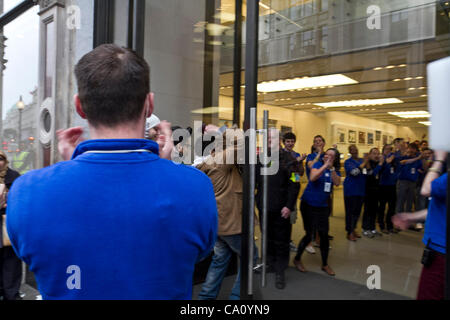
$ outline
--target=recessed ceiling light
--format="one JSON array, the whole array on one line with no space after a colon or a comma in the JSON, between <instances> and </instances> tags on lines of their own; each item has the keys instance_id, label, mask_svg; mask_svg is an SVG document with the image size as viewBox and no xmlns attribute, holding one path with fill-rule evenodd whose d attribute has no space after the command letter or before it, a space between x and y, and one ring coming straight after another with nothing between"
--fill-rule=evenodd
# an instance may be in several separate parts
<instances>
[{"instance_id":1,"label":"recessed ceiling light","mask_svg":"<svg viewBox=\"0 0 450 320\"><path fill-rule=\"evenodd\" d=\"M395 68L395 66L391 65L384 68L389 69Z\"/></svg>"},{"instance_id":2,"label":"recessed ceiling light","mask_svg":"<svg viewBox=\"0 0 450 320\"><path fill-rule=\"evenodd\" d=\"M376 71L384 69L381 67L375 67L373 70Z\"/></svg>"},{"instance_id":3,"label":"recessed ceiling light","mask_svg":"<svg viewBox=\"0 0 450 320\"><path fill-rule=\"evenodd\" d=\"M422 124L426 126L431 126L432 122L431 124L431 121L422 121L424 122L419 122L417 123Z\"/></svg>"},{"instance_id":4,"label":"recessed ceiling light","mask_svg":"<svg viewBox=\"0 0 450 320\"><path fill-rule=\"evenodd\" d=\"M400 65L397 66L399 67L406 67L408 65L404 64L400 64Z\"/></svg>"},{"instance_id":5,"label":"recessed ceiling light","mask_svg":"<svg viewBox=\"0 0 450 320\"><path fill-rule=\"evenodd\" d=\"M308 78L301 78L289 79L267 82L263 82L258 85L258 91L263 92L275 92L288 91L294 89L307 89L311 88L316 89L323 86L331 86L355 84L359 83L359 82L346 76L342 74L334 74L332 75L320 76Z\"/></svg>"},{"instance_id":6,"label":"recessed ceiling light","mask_svg":"<svg viewBox=\"0 0 450 320\"><path fill-rule=\"evenodd\" d=\"M361 100L339 101L335 102L319 103L314 103L315 105L320 106L325 108L336 107L352 107L376 105L393 104L398 104L403 103L403 101L399 99L395 98L387 98L385 99L367 99Z\"/></svg>"},{"instance_id":7,"label":"recessed ceiling light","mask_svg":"<svg viewBox=\"0 0 450 320\"><path fill-rule=\"evenodd\" d=\"M407 119L414 118L428 118L431 116L429 112L425 111L408 111L406 112L391 112L387 113L398 117Z\"/></svg>"},{"instance_id":8,"label":"recessed ceiling light","mask_svg":"<svg viewBox=\"0 0 450 320\"><path fill-rule=\"evenodd\" d=\"M419 97L427 97L427 94L424 94Z\"/></svg>"},{"instance_id":9,"label":"recessed ceiling light","mask_svg":"<svg viewBox=\"0 0 450 320\"><path fill-rule=\"evenodd\" d=\"M423 76L419 76L414 79L421 80L419 79L424 79L424 77Z\"/></svg>"},{"instance_id":10,"label":"recessed ceiling light","mask_svg":"<svg viewBox=\"0 0 450 320\"><path fill-rule=\"evenodd\" d=\"M392 81L396 82L401 81L401 79L395 79Z\"/></svg>"},{"instance_id":11,"label":"recessed ceiling light","mask_svg":"<svg viewBox=\"0 0 450 320\"><path fill-rule=\"evenodd\" d=\"M407 77L403 79L406 81L412 80L412 78L411 77Z\"/></svg>"}]
</instances>

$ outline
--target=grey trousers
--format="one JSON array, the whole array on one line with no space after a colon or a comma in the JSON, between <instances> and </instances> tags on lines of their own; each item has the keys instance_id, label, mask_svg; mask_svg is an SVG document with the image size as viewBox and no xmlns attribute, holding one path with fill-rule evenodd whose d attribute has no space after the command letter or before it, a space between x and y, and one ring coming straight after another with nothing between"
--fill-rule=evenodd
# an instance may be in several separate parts
<instances>
[{"instance_id":1,"label":"grey trousers","mask_svg":"<svg viewBox=\"0 0 450 320\"><path fill-rule=\"evenodd\" d=\"M416 182L412 181L404 180L399 180L397 183L397 204L396 211L397 213L408 212L412 212L412 207L414 203L415 199L416 187Z\"/></svg>"}]
</instances>

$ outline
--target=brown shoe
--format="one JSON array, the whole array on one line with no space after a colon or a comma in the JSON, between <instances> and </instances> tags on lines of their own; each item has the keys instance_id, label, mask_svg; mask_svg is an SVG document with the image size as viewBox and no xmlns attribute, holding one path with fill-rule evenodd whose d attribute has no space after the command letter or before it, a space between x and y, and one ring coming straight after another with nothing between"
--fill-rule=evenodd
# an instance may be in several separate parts
<instances>
[{"instance_id":1,"label":"brown shoe","mask_svg":"<svg viewBox=\"0 0 450 320\"><path fill-rule=\"evenodd\" d=\"M304 266L300 260L293 259L295 260L293 262L297 270L303 273L307 272Z\"/></svg>"},{"instance_id":2,"label":"brown shoe","mask_svg":"<svg viewBox=\"0 0 450 320\"><path fill-rule=\"evenodd\" d=\"M348 235L347 234L347 239L350 241L356 242L357 238L355 237L353 233L352 233Z\"/></svg>"},{"instance_id":3,"label":"brown shoe","mask_svg":"<svg viewBox=\"0 0 450 320\"><path fill-rule=\"evenodd\" d=\"M322 267L322 271L326 272L327 274L331 276L335 276L336 275L334 271L330 268L332 267L327 266L323 266L325 267Z\"/></svg>"},{"instance_id":4,"label":"brown shoe","mask_svg":"<svg viewBox=\"0 0 450 320\"><path fill-rule=\"evenodd\" d=\"M352 233L355 238L361 238L361 235L360 235L354 231L353 233Z\"/></svg>"}]
</instances>

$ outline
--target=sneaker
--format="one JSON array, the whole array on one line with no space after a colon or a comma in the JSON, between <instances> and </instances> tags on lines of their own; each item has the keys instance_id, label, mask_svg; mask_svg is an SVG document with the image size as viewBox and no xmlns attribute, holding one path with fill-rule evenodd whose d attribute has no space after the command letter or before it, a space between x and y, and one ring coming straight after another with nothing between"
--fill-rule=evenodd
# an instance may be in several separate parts
<instances>
[{"instance_id":1,"label":"sneaker","mask_svg":"<svg viewBox=\"0 0 450 320\"><path fill-rule=\"evenodd\" d=\"M313 246L319 248L320 248L320 244L316 242L314 242Z\"/></svg>"},{"instance_id":2,"label":"sneaker","mask_svg":"<svg viewBox=\"0 0 450 320\"><path fill-rule=\"evenodd\" d=\"M382 229L382 233L386 234L390 234L391 232L391 231L386 229Z\"/></svg>"},{"instance_id":3,"label":"sneaker","mask_svg":"<svg viewBox=\"0 0 450 320\"><path fill-rule=\"evenodd\" d=\"M328 235L328 239L330 240L334 240L334 236Z\"/></svg>"},{"instance_id":4,"label":"sneaker","mask_svg":"<svg viewBox=\"0 0 450 320\"><path fill-rule=\"evenodd\" d=\"M313 246L309 245L304 249L307 251L307 252L311 254L315 254L316 252Z\"/></svg>"},{"instance_id":5,"label":"sneaker","mask_svg":"<svg viewBox=\"0 0 450 320\"><path fill-rule=\"evenodd\" d=\"M355 231L354 230L353 235L355 238L361 238L361 235L359 234Z\"/></svg>"},{"instance_id":6,"label":"sneaker","mask_svg":"<svg viewBox=\"0 0 450 320\"><path fill-rule=\"evenodd\" d=\"M374 236L382 236L382 233L381 233L376 230L373 230L371 231Z\"/></svg>"},{"instance_id":7,"label":"sneaker","mask_svg":"<svg viewBox=\"0 0 450 320\"><path fill-rule=\"evenodd\" d=\"M293 242L292 240L290 243L290 251L295 252L297 252L297 247Z\"/></svg>"},{"instance_id":8,"label":"sneaker","mask_svg":"<svg viewBox=\"0 0 450 320\"><path fill-rule=\"evenodd\" d=\"M372 238L374 237L374 234L370 231L363 231L363 234L365 237Z\"/></svg>"}]
</instances>

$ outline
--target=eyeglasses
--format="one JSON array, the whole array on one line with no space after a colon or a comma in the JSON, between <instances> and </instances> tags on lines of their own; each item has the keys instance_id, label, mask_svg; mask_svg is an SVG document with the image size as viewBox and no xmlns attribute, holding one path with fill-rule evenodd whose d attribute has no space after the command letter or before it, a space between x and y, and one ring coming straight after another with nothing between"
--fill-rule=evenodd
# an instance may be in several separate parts
<instances>
[{"instance_id":1,"label":"eyeglasses","mask_svg":"<svg viewBox=\"0 0 450 320\"><path fill-rule=\"evenodd\" d=\"M0 157L0 161L6 161L6 158L2 157Z\"/></svg>"}]
</instances>

